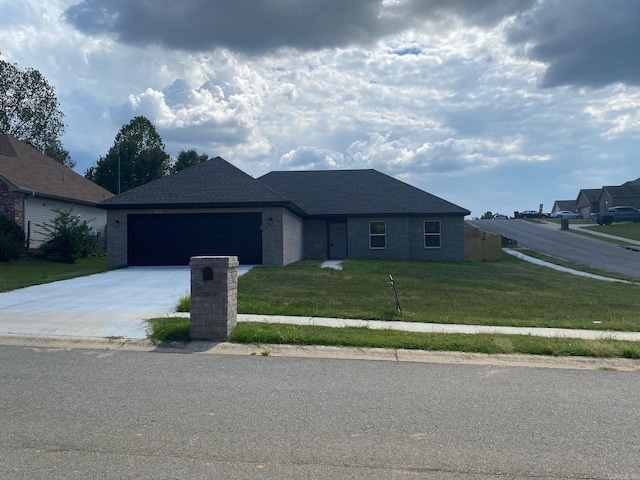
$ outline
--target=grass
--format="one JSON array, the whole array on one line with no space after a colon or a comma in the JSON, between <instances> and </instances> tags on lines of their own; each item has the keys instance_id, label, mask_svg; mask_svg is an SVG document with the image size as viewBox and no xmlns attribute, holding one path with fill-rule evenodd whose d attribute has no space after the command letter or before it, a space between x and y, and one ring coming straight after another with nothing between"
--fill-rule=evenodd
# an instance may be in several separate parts
<instances>
[{"instance_id":1,"label":"grass","mask_svg":"<svg viewBox=\"0 0 640 480\"><path fill-rule=\"evenodd\" d=\"M606 282L575 276L532 264L507 255L499 262L473 262L453 263L388 261L349 259L344 262L342 271L320 268L320 261L306 261L285 267L257 267L238 279L238 313L288 315L484 325L544 327L639 331L640 286ZM230 340L241 343L319 345L437 350L488 353L510 353L640 358L640 343L610 340L588 340L512 335L418 333L360 328L336 328L240 322ZM151 339L156 342L189 340L189 319L153 319ZM397 312L388 280L389 273L393 274L403 313Z\"/></svg>"},{"instance_id":2,"label":"grass","mask_svg":"<svg viewBox=\"0 0 640 480\"><path fill-rule=\"evenodd\" d=\"M190 340L190 319L183 317L162 317L149 320L151 333L148 337L155 343L166 343L175 341L180 342L186 342Z\"/></svg>"},{"instance_id":3,"label":"grass","mask_svg":"<svg viewBox=\"0 0 640 480\"><path fill-rule=\"evenodd\" d=\"M176 306L176 311L179 312L189 312L190 310L190 293L186 293L181 296L178 299Z\"/></svg>"},{"instance_id":4,"label":"grass","mask_svg":"<svg viewBox=\"0 0 640 480\"><path fill-rule=\"evenodd\" d=\"M519 248L518 251L525 255L550 263L579 271L609 278L613 278L633 282L640 283L640 278L627 276L613 272L604 271L589 266L568 261L523 248Z\"/></svg>"},{"instance_id":5,"label":"grass","mask_svg":"<svg viewBox=\"0 0 640 480\"><path fill-rule=\"evenodd\" d=\"M78 259L74 264L59 263L37 258L31 257L9 262L0 263L0 292L4 292L20 288L98 273L104 272L108 270L105 257L91 257Z\"/></svg>"},{"instance_id":6,"label":"grass","mask_svg":"<svg viewBox=\"0 0 640 480\"><path fill-rule=\"evenodd\" d=\"M238 312L244 314L286 315L362 319L527 327L543 327L640 331L640 286L605 282L572 275L528 263L506 254L500 262L413 262L349 259L344 262L342 271L320 268L320 262L306 261L285 267L259 267L240 277L238 292ZM388 280L388 274L393 274L402 310L401 314L397 312Z\"/></svg>"},{"instance_id":7,"label":"grass","mask_svg":"<svg viewBox=\"0 0 640 480\"><path fill-rule=\"evenodd\" d=\"M583 228L588 231L593 231L610 234L616 236L633 240L640 241L640 223L626 222L616 223L610 225L594 225Z\"/></svg>"},{"instance_id":8,"label":"grass","mask_svg":"<svg viewBox=\"0 0 640 480\"><path fill-rule=\"evenodd\" d=\"M498 354L525 354L563 356L585 356L607 358L640 358L640 342L619 341L610 339L592 340L538 337L527 335L471 334L417 333L392 330L377 330L357 327L337 328L263 323L240 322L232 334L230 340L237 343L262 345L267 344L320 345L367 348L407 349L437 351L455 351L473 353ZM185 342L189 340L189 318L162 318L152 320L153 332L151 339L156 343L165 343L173 341ZM271 352L265 348L262 354L267 355Z\"/></svg>"}]
</instances>

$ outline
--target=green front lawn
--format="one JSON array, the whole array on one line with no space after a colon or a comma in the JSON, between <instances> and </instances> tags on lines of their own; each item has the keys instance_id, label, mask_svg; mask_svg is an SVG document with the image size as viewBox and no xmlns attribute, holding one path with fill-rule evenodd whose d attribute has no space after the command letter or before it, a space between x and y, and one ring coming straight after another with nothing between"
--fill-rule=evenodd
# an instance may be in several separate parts
<instances>
[{"instance_id":1,"label":"green front lawn","mask_svg":"<svg viewBox=\"0 0 640 480\"><path fill-rule=\"evenodd\" d=\"M507 255L500 262L414 262L348 259L344 262L342 271L320 268L320 261L306 261L284 267L259 267L240 277L238 289L238 312L246 314L284 315L485 325L543 327L640 331L640 286L600 281L576 276L532 264ZM389 282L389 274L393 275L402 311L397 312Z\"/></svg>"},{"instance_id":2,"label":"green front lawn","mask_svg":"<svg viewBox=\"0 0 640 480\"><path fill-rule=\"evenodd\" d=\"M27 258L9 262L0 263L0 292L3 292L34 285L52 282L107 271L106 257L90 257L78 259L75 264L59 263L37 258Z\"/></svg>"},{"instance_id":3,"label":"green front lawn","mask_svg":"<svg viewBox=\"0 0 640 480\"><path fill-rule=\"evenodd\" d=\"M360 260L349 259L344 262L342 271L320 268L320 261L307 261L284 267L259 267L240 277L238 287L238 313L245 313L466 324L624 330L640 331L640 286L606 282L575 276L532 264L507 255L499 262L438 263ZM488 353L505 353L640 358L640 342L624 342L607 339L595 340L508 335L418 333L360 328L339 328L240 322L230 338L232 342L255 344L323 345ZM189 341L189 318L160 318L151 321L152 331L150 338L155 342ZM389 283L390 272L394 278L403 313L398 313Z\"/></svg>"},{"instance_id":4,"label":"green front lawn","mask_svg":"<svg viewBox=\"0 0 640 480\"><path fill-rule=\"evenodd\" d=\"M640 223L626 222L614 223L611 225L594 225L583 228L586 230L596 231L598 232L605 233L624 238L640 241Z\"/></svg>"}]
</instances>

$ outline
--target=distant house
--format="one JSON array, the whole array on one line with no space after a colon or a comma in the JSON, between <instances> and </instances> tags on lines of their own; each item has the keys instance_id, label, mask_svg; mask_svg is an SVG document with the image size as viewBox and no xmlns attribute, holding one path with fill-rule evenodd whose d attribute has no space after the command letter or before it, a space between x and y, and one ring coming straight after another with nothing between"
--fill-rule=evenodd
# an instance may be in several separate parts
<instances>
[{"instance_id":1,"label":"distant house","mask_svg":"<svg viewBox=\"0 0 640 480\"><path fill-rule=\"evenodd\" d=\"M464 217L471 213L467 210L375 170L356 170L272 172L255 179L218 157L105 200L99 205L107 211L109 233L107 241L108 264L113 266L136 265L186 265L192 255L236 255L243 264L286 265L305 258L340 259L351 257L456 261L464 260Z\"/></svg>"},{"instance_id":2,"label":"distant house","mask_svg":"<svg viewBox=\"0 0 640 480\"><path fill-rule=\"evenodd\" d=\"M12 220L22 227L29 238L29 247L34 248L40 245L44 239L43 233L37 225L53 220L57 214L53 210L71 210L89 223L97 234L102 234L106 224L106 212L102 209L96 208L96 204L113 196L111 193L23 142L8 134L0 134L0 216Z\"/></svg>"},{"instance_id":3,"label":"distant house","mask_svg":"<svg viewBox=\"0 0 640 480\"><path fill-rule=\"evenodd\" d=\"M603 212L609 208L615 206L631 206L640 209L640 178L635 180L626 182L619 186L603 186L598 196L598 202L600 211Z\"/></svg>"},{"instance_id":4,"label":"distant house","mask_svg":"<svg viewBox=\"0 0 640 480\"><path fill-rule=\"evenodd\" d=\"M551 212L552 213L559 211L569 211L574 212L576 209L576 200L556 200L553 205Z\"/></svg>"},{"instance_id":5,"label":"distant house","mask_svg":"<svg viewBox=\"0 0 640 480\"><path fill-rule=\"evenodd\" d=\"M598 196L598 204L602 213L608 208L613 207L618 207L622 205L628 205L640 209L640 178L636 179L622 184L623 185L602 187Z\"/></svg>"},{"instance_id":6,"label":"distant house","mask_svg":"<svg viewBox=\"0 0 640 480\"><path fill-rule=\"evenodd\" d=\"M600 212L598 197L602 189L581 189L575 202L577 213L581 214L583 218L588 219L590 218L591 214L596 214Z\"/></svg>"}]
</instances>

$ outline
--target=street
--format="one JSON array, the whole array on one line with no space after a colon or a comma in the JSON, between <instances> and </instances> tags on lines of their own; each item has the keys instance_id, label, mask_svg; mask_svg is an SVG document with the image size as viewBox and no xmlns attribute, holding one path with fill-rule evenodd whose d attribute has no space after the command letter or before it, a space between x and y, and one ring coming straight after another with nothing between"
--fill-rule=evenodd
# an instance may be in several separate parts
<instances>
[{"instance_id":1,"label":"street","mask_svg":"<svg viewBox=\"0 0 640 480\"><path fill-rule=\"evenodd\" d=\"M625 275L640 278L640 252L627 249L609 242L587 237L568 231L561 231L559 226L547 226L524 220L475 220L468 222L482 229L503 235L517 241L519 246L531 249L541 253L600 269Z\"/></svg>"},{"instance_id":2,"label":"street","mask_svg":"<svg viewBox=\"0 0 640 480\"><path fill-rule=\"evenodd\" d=\"M125 478L184 479L389 479L412 478L445 479L640 479L640 373L628 372L345 360L287 358L257 355L240 356L0 346L0 479L121 479Z\"/></svg>"}]
</instances>

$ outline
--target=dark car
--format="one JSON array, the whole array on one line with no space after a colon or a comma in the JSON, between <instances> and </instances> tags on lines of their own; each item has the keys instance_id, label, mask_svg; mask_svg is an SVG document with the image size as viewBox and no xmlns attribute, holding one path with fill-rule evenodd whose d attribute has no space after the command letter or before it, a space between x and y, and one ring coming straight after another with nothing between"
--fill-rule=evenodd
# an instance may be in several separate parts
<instances>
[{"instance_id":1,"label":"dark car","mask_svg":"<svg viewBox=\"0 0 640 480\"><path fill-rule=\"evenodd\" d=\"M614 222L627 221L640 222L640 211L633 207L629 206L617 206L609 208L606 212L598 214L596 219L598 224L605 225L609 225Z\"/></svg>"},{"instance_id":2,"label":"dark car","mask_svg":"<svg viewBox=\"0 0 640 480\"><path fill-rule=\"evenodd\" d=\"M519 213L519 217L524 218L539 218L542 216L538 211L532 210L528 210L520 212Z\"/></svg>"}]
</instances>

